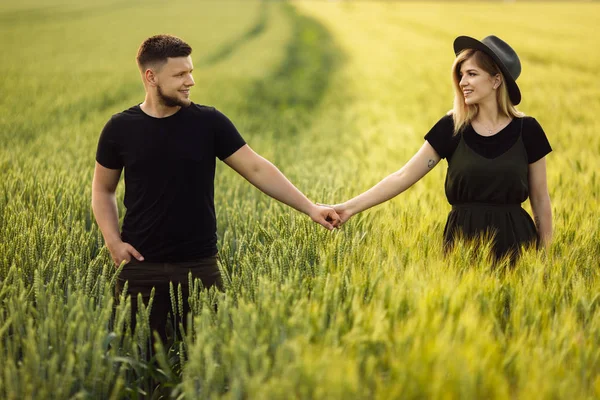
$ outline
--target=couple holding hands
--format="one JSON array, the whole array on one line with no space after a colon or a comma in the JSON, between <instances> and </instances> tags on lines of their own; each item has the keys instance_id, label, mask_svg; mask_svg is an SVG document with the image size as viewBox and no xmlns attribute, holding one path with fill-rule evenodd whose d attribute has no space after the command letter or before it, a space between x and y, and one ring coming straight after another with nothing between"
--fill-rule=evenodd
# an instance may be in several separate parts
<instances>
[{"instance_id":1,"label":"couple holding hands","mask_svg":"<svg viewBox=\"0 0 600 400\"><path fill-rule=\"evenodd\" d=\"M192 103L189 98L190 88L194 86L191 47L179 38L167 34L147 38L138 49L137 60L146 92L144 102L112 116L103 129L98 143L92 190L92 205L95 217L115 264L127 263L118 277L117 294L127 280L133 311L137 306L137 293L147 302L153 287L155 292L149 325L165 339L165 323L170 309L169 282L180 283L187 299L188 274L200 279L205 287L223 287L217 261L217 242L214 200L214 176L217 157L266 194L307 215L328 229L339 227L353 215L395 197L413 185L445 158L449 162L444 190L452 207L444 232L444 246L448 249L457 238L474 239L489 235L496 261L507 257L514 261L524 246L548 245L552 235L551 205L547 187L545 157L552 149L539 122L515 109L522 98L516 81L521 71L520 59L511 47L496 36L488 36L481 41L461 35L454 42L455 59L451 72L455 92L453 109L436 123L426 135L424 144L405 165L365 192L342 204L327 206L312 203L272 164L250 148L230 120L216 109ZM120 233L115 192L123 169L125 173L125 216ZM536 221L520 206L528 198Z\"/></svg>"}]
</instances>

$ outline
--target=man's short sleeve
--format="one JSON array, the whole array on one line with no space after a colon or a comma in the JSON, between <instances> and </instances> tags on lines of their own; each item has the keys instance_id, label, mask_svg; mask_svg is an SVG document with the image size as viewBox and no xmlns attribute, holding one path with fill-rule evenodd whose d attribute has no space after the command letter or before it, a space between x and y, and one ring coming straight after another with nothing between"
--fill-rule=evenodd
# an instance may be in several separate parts
<instances>
[{"instance_id":1,"label":"man's short sleeve","mask_svg":"<svg viewBox=\"0 0 600 400\"><path fill-rule=\"evenodd\" d=\"M531 164L539 160L544 157L552 151L551 146L543 129L535 118L530 117L523 120L523 135L522 133L523 142L525 146L529 163Z\"/></svg>"},{"instance_id":2,"label":"man's short sleeve","mask_svg":"<svg viewBox=\"0 0 600 400\"><path fill-rule=\"evenodd\" d=\"M447 158L451 156L455 149L455 144L453 140L454 121L451 115L445 115L435 124L425 136L424 139L428 141L441 158Z\"/></svg>"},{"instance_id":3,"label":"man's short sleeve","mask_svg":"<svg viewBox=\"0 0 600 400\"><path fill-rule=\"evenodd\" d=\"M224 160L234 153L246 144L246 143L232 122L223 114L214 108L213 117L213 126L215 137L215 154L220 160Z\"/></svg>"},{"instance_id":4,"label":"man's short sleeve","mask_svg":"<svg viewBox=\"0 0 600 400\"><path fill-rule=\"evenodd\" d=\"M98 143L96 155L96 161L106 168L113 169L123 169L123 162L119 152L116 139L118 137L114 122L114 118L111 118L102 130Z\"/></svg>"}]
</instances>

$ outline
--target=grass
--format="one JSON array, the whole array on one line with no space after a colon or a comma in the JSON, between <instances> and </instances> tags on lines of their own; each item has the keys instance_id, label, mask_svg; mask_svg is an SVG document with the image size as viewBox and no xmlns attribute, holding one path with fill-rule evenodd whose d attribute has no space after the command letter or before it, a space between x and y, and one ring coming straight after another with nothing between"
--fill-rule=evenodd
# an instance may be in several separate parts
<instances>
[{"instance_id":1,"label":"grass","mask_svg":"<svg viewBox=\"0 0 600 400\"><path fill-rule=\"evenodd\" d=\"M598 168L600 92L594 74L600 65L595 24L600 11L595 3L481 3L328 2L176 1L170 4L105 0L90 5L58 0L51 6L31 0L0 6L5 78L0 81L0 141L0 396L4 398L329 398L600 398L600 334L599 289L600 229ZM157 348L150 363L145 351L151 335L142 323L131 333L125 297L117 307L112 297L115 273L91 213L90 190L95 148L100 129L110 116L142 100L143 92L133 58L141 40L158 32L173 32L193 44L196 69L193 101L216 106L229 116L253 148L273 162L313 200L331 204L355 196L403 165L422 143L424 134L451 106L450 70L453 37L463 34L481 38L492 32L513 44L523 61L521 109L541 122L555 150L548 157L548 180L554 213L555 241L547 252L529 252L511 269L490 269L484 255L463 244L446 257L441 252L442 230L449 207L443 193L444 163L399 198L352 218L340 231L330 233L257 191L234 172L220 165L217 172L215 197L219 227L219 248L227 289L226 294L191 290L192 320L184 340L171 349ZM148 318L143 308L137 318Z\"/></svg>"}]
</instances>

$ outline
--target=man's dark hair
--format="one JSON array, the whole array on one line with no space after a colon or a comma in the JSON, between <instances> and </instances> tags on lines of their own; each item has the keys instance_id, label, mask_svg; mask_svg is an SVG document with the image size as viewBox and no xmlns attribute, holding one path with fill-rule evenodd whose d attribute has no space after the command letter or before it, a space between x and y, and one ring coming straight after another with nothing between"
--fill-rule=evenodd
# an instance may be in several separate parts
<instances>
[{"instance_id":1,"label":"man's dark hair","mask_svg":"<svg viewBox=\"0 0 600 400\"><path fill-rule=\"evenodd\" d=\"M174 57L186 57L190 55L193 49L189 45L179 38L171 35L162 34L150 37L143 42L139 48L136 59L139 67L143 70L152 64L159 65L167 62L167 58Z\"/></svg>"}]
</instances>

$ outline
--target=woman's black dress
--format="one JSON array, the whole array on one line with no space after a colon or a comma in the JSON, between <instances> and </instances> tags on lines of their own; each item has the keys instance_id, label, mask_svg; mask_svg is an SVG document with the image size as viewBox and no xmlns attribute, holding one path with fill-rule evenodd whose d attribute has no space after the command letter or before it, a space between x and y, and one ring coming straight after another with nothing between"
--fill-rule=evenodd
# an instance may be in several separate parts
<instances>
[{"instance_id":1,"label":"woman's black dress","mask_svg":"<svg viewBox=\"0 0 600 400\"><path fill-rule=\"evenodd\" d=\"M488 235L492 240L492 249L497 259L507 256L515 260L521 246L538 245L539 237L536 227L531 217L520 205L528 198L529 189L528 180L528 168L530 160L523 138L523 129L524 117L512 121L509 125L514 131L516 139L505 151L492 157L483 156L470 147L462 133L452 138L457 142L451 155L448 159L448 167L445 185L446 196L452 208L448 216L444 232L445 249L449 249L457 238L475 239ZM551 150L546 140L547 148Z\"/></svg>"}]
</instances>

